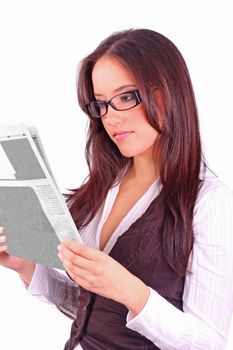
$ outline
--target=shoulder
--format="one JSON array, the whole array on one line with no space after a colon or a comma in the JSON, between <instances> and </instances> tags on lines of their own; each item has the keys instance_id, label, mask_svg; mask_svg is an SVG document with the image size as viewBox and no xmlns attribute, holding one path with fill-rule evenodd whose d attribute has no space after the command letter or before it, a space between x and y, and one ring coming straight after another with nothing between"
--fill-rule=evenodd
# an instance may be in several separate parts
<instances>
[{"instance_id":1,"label":"shoulder","mask_svg":"<svg viewBox=\"0 0 233 350\"><path fill-rule=\"evenodd\" d=\"M217 200L221 201L225 200L231 202L233 202L233 190L230 188L225 184L212 172L207 168L205 172L200 175L200 179L202 180L202 184L199 191L196 202L195 207L196 208L197 208L202 204L205 202L211 202L211 200Z\"/></svg>"},{"instance_id":2,"label":"shoulder","mask_svg":"<svg viewBox=\"0 0 233 350\"><path fill-rule=\"evenodd\" d=\"M194 227L194 237L196 242L204 242L216 245L225 245L229 244L233 247L233 191L216 176L211 171L207 169L205 174L202 178L203 182L198 194L194 210L193 229Z\"/></svg>"}]
</instances>

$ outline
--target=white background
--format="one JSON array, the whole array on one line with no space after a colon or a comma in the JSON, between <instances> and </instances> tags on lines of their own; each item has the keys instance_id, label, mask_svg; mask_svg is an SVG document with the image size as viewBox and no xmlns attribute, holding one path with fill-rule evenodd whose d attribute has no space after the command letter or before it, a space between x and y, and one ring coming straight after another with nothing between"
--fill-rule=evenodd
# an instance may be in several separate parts
<instances>
[{"instance_id":1,"label":"white background","mask_svg":"<svg viewBox=\"0 0 233 350\"><path fill-rule=\"evenodd\" d=\"M232 35L233 29L232 12L230 7L231 1L202 1L148 0L88 1L84 3L78 0L19 0L0 0L0 122L12 123L19 122L38 127L49 161L61 191L79 186L87 173L84 156L86 119L77 104L75 85L76 68L79 61L97 46L100 41L114 31L133 27L137 28L142 27L157 30L171 39L181 51L189 68L193 83L199 111L201 130L205 154L211 168L226 183L233 189L233 170L231 154L233 148L232 125L233 115L232 111L233 53ZM14 272L0 268L0 348L6 350L20 349L29 350L39 350L44 349L61 350L68 336L71 321L60 313L55 308L28 295ZM233 337L232 330L227 349L232 349Z\"/></svg>"}]
</instances>

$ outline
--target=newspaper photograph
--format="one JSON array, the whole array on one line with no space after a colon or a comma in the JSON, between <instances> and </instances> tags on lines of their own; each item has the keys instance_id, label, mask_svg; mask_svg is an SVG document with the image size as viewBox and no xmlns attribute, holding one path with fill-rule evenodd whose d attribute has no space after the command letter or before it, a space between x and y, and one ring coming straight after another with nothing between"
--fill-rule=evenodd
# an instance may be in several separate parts
<instances>
[{"instance_id":1,"label":"newspaper photograph","mask_svg":"<svg viewBox=\"0 0 233 350\"><path fill-rule=\"evenodd\" d=\"M82 243L82 240L71 216L63 195L59 191L47 160L37 129L34 127L28 127L23 124L15 125L0 125L0 226L4 226L4 233L7 237L8 253L17 256L52 267L60 269L65 269L57 256L57 246L62 238L72 239Z\"/></svg>"}]
</instances>

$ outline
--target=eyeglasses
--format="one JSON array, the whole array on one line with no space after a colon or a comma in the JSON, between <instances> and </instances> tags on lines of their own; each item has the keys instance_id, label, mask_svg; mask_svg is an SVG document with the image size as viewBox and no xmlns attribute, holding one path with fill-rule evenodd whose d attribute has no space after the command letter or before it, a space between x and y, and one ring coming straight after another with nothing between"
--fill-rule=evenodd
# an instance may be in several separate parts
<instances>
[{"instance_id":1,"label":"eyeglasses","mask_svg":"<svg viewBox=\"0 0 233 350\"><path fill-rule=\"evenodd\" d=\"M104 100L99 100L93 101L87 104L86 106L88 110L90 117L95 118L100 118L106 115L108 111L108 107L109 105L115 110L120 111L124 111L129 110L135 107L141 103L141 98L138 90L134 90L132 91L124 92L114 96L109 100L108 101Z\"/></svg>"}]
</instances>

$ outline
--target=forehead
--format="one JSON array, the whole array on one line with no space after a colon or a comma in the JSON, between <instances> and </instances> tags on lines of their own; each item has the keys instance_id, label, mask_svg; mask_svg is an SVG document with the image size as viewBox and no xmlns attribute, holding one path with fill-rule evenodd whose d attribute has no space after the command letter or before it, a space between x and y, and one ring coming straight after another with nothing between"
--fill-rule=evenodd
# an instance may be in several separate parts
<instances>
[{"instance_id":1,"label":"forehead","mask_svg":"<svg viewBox=\"0 0 233 350\"><path fill-rule=\"evenodd\" d=\"M131 72L118 61L112 57L102 56L96 63L93 68L92 75L92 81L95 94L107 95L106 96L112 93L117 89L122 86L127 85L135 85L136 82Z\"/></svg>"}]
</instances>

